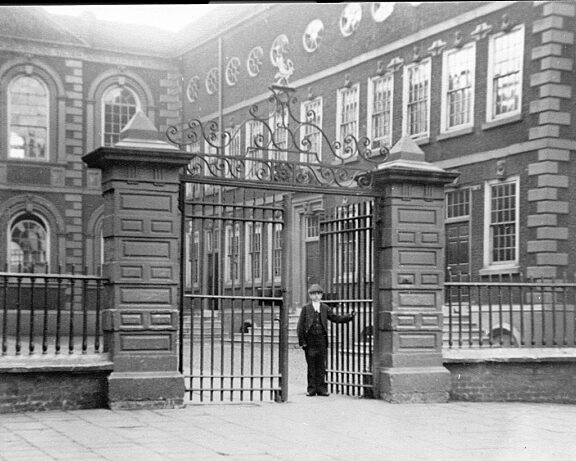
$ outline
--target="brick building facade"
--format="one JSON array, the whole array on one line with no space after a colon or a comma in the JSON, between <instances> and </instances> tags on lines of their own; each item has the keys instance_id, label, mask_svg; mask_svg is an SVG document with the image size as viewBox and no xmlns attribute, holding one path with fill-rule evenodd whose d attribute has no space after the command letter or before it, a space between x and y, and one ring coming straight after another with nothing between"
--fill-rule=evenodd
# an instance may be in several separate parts
<instances>
[{"instance_id":1,"label":"brick building facade","mask_svg":"<svg viewBox=\"0 0 576 461\"><path fill-rule=\"evenodd\" d=\"M574 169L575 134L574 79L576 3L568 2L505 2L294 4L235 4L216 7L214 14L172 36L149 29L120 28L86 18L71 21L28 8L1 8L0 19L5 40L0 43L1 119L5 141L0 147L0 260L18 271L30 257L54 271L60 266L87 266L95 272L100 263L102 211L98 174L82 165L82 155L105 143L111 143L134 110L141 109L163 133L169 125L195 118L204 121L216 120L237 136L239 152L249 145L251 136L243 122L252 104L266 102L271 84L280 83L295 89L302 115L312 109L316 122L332 141L349 134L372 139L372 148L393 147L400 139L410 137L425 154L426 160L461 175L447 190L446 259L452 273L474 278L505 275L556 278L576 272L573 238L576 231ZM295 255L292 271L296 304L305 300L305 286L319 269L314 230L319 211L342 203L342 199L302 193L292 199L294 248L308 248L304 255ZM33 230L46 244L39 256L15 247L24 228ZM17 105L25 93L42 109L26 122L26 103ZM30 138L18 130L25 126L44 142L42 153L30 147ZM327 141L320 147L324 161L330 161ZM202 152L209 146L189 146Z\"/></svg>"},{"instance_id":2,"label":"brick building facade","mask_svg":"<svg viewBox=\"0 0 576 461\"><path fill-rule=\"evenodd\" d=\"M4 7L0 9L0 19L3 38L0 42L1 119L3 144L0 150L0 218L1 234L0 257L3 270L49 272L86 270L90 273L99 273L102 257L102 202L99 170L87 169L82 160L83 155L101 145L109 145L117 139L120 130L137 108L141 110L162 130L179 118L180 80L175 62L171 59L168 37L146 29L127 26L120 30L112 24L96 20L92 17L72 18L52 16L38 8ZM153 37L143 45L141 38L143 33L150 33Z\"/></svg>"}]
</instances>

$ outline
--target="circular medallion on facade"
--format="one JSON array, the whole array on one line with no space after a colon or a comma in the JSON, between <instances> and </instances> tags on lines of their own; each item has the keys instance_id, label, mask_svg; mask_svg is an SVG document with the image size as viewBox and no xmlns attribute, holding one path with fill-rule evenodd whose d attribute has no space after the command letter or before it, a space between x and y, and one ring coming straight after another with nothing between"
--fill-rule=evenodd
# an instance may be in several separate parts
<instances>
[{"instance_id":1,"label":"circular medallion on facade","mask_svg":"<svg viewBox=\"0 0 576 461\"><path fill-rule=\"evenodd\" d=\"M191 102L194 102L198 99L200 83L200 78L197 76L193 76L189 81L186 92L188 100Z\"/></svg>"},{"instance_id":2,"label":"circular medallion on facade","mask_svg":"<svg viewBox=\"0 0 576 461\"><path fill-rule=\"evenodd\" d=\"M270 51L270 60L273 66L277 68L278 64L288 52L289 41L286 35L282 34L277 36L272 45Z\"/></svg>"},{"instance_id":3,"label":"circular medallion on facade","mask_svg":"<svg viewBox=\"0 0 576 461\"><path fill-rule=\"evenodd\" d=\"M206 77L205 84L206 90L209 95L212 95L218 92L219 73L217 68L211 68Z\"/></svg>"},{"instance_id":4,"label":"circular medallion on facade","mask_svg":"<svg viewBox=\"0 0 576 461\"><path fill-rule=\"evenodd\" d=\"M264 54L264 51L262 47L259 46L252 49L249 54L247 60L247 68L248 74L252 77L256 77L260 72L263 63L262 58Z\"/></svg>"},{"instance_id":5,"label":"circular medallion on facade","mask_svg":"<svg viewBox=\"0 0 576 461\"><path fill-rule=\"evenodd\" d=\"M303 35L303 43L304 49L308 52L312 52L316 51L323 37L324 30L324 26L321 20L315 19L309 23Z\"/></svg>"},{"instance_id":6,"label":"circular medallion on facade","mask_svg":"<svg viewBox=\"0 0 576 461\"><path fill-rule=\"evenodd\" d=\"M241 63L239 58L233 56L228 62L226 68L225 77L226 75L226 81L229 86L233 86L237 83L240 70Z\"/></svg>"},{"instance_id":7,"label":"circular medallion on facade","mask_svg":"<svg viewBox=\"0 0 576 461\"><path fill-rule=\"evenodd\" d=\"M382 22L388 18L392 12L394 8L394 2L372 2L371 5L371 14L374 21L378 22Z\"/></svg>"},{"instance_id":8,"label":"circular medallion on facade","mask_svg":"<svg viewBox=\"0 0 576 461\"><path fill-rule=\"evenodd\" d=\"M358 3L349 3L343 10L339 22L340 26L340 30L343 36L347 37L351 35L356 31L359 26L362 16L362 6Z\"/></svg>"}]
</instances>

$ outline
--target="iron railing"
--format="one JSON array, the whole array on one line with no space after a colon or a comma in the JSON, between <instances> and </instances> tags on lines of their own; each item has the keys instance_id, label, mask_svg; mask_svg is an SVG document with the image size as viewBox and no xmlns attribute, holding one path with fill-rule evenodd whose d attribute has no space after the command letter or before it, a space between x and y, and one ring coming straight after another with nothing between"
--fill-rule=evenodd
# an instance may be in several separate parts
<instances>
[{"instance_id":1,"label":"iron railing","mask_svg":"<svg viewBox=\"0 0 576 461\"><path fill-rule=\"evenodd\" d=\"M372 238L373 220L373 200L344 205L329 211L320 222L320 254L325 278L324 282L325 290L324 302L330 305L337 314L348 314L353 311L357 314L352 321L346 324L329 324L329 341L330 347L327 368L327 381L331 392L368 397L372 397L373 374L372 370L373 344L372 324L373 318L373 242Z\"/></svg>"},{"instance_id":2,"label":"iron railing","mask_svg":"<svg viewBox=\"0 0 576 461\"><path fill-rule=\"evenodd\" d=\"M530 347L576 347L576 319L575 315L576 293L576 283L554 280L525 280L518 276L517 281L511 278L477 282L471 281L445 281L444 338L444 345L450 348Z\"/></svg>"},{"instance_id":3,"label":"iron railing","mask_svg":"<svg viewBox=\"0 0 576 461\"><path fill-rule=\"evenodd\" d=\"M45 274L0 272L0 332L2 356L14 356L51 354L102 353L102 332L101 315L103 308L103 278L97 276L72 274Z\"/></svg>"}]
</instances>

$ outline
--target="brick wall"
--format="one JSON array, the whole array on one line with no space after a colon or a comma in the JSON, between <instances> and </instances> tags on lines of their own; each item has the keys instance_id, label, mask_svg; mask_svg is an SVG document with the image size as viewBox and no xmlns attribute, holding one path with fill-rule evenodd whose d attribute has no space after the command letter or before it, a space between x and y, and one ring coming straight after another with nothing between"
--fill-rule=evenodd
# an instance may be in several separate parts
<instances>
[{"instance_id":1,"label":"brick wall","mask_svg":"<svg viewBox=\"0 0 576 461\"><path fill-rule=\"evenodd\" d=\"M60 371L36 371L34 372L10 373L2 373L0 379L0 414L7 413L31 411L107 408L107 378L109 371L64 372Z\"/></svg>"},{"instance_id":2,"label":"brick wall","mask_svg":"<svg viewBox=\"0 0 576 461\"><path fill-rule=\"evenodd\" d=\"M84 355L66 354L49 356L36 354L28 356L3 356L0 362L0 414L7 413L31 411L107 408L108 382L108 377L114 365L106 354L88 354Z\"/></svg>"},{"instance_id":3,"label":"brick wall","mask_svg":"<svg viewBox=\"0 0 576 461\"><path fill-rule=\"evenodd\" d=\"M451 371L452 386L449 399L460 401L492 402L510 401L560 403L576 403L576 360L543 359L535 361L523 359L509 360L504 361L460 362L452 362L443 364Z\"/></svg>"}]
</instances>

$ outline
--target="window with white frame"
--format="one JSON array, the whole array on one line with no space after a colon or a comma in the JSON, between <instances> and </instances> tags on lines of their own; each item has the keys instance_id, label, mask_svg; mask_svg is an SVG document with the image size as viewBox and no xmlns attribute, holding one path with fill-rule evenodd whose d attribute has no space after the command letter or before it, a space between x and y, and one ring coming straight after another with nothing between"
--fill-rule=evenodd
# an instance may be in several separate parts
<instances>
[{"instance_id":1,"label":"window with white frame","mask_svg":"<svg viewBox=\"0 0 576 461\"><path fill-rule=\"evenodd\" d=\"M404 115L403 119L404 123L404 133L416 139L428 137L429 132L430 92L430 80L431 70L430 59L425 60L406 66L404 72Z\"/></svg>"},{"instance_id":2,"label":"window with white frame","mask_svg":"<svg viewBox=\"0 0 576 461\"><path fill-rule=\"evenodd\" d=\"M443 132L465 128L473 126L474 87L475 81L475 43L471 43L461 48L445 51L443 57L443 76L442 123L441 128Z\"/></svg>"},{"instance_id":3,"label":"window with white frame","mask_svg":"<svg viewBox=\"0 0 576 461\"><path fill-rule=\"evenodd\" d=\"M470 188L464 188L462 189L452 190L446 192L446 220L455 220L468 218L470 214Z\"/></svg>"},{"instance_id":4,"label":"window with white frame","mask_svg":"<svg viewBox=\"0 0 576 461\"><path fill-rule=\"evenodd\" d=\"M303 126L303 135L301 141L301 145L303 149L311 154L302 154L301 161L306 162L315 163L322 160L322 134L320 130L322 129L322 98L315 98L315 99L304 101L301 106L301 120L305 123Z\"/></svg>"},{"instance_id":5,"label":"window with white frame","mask_svg":"<svg viewBox=\"0 0 576 461\"><path fill-rule=\"evenodd\" d=\"M272 257L273 264L272 265L272 274L273 280L277 280L281 277L282 271L282 225L279 223L275 223L273 228L272 239L273 239L271 247L273 252Z\"/></svg>"},{"instance_id":6,"label":"window with white frame","mask_svg":"<svg viewBox=\"0 0 576 461\"><path fill-rule=\"evenodd\" d=\"M9 227L9 234L10 236L8 258L9 271L14 272L22 272L27 273L31 272L42 273L48 272L48 228L44 220L32 213L23 213L15 218L11 223Z\"/></svg>"},{"instance_id":7,"label":"window with white frame","mask_svg":"<svg viewBox=\"0 0 576 461\"><path fill-rule=\"evenodd\" d=\"M485 266L496 268L516 265L518 261L519 203L519 178L513 178L503 181L491 181L486 184L485 207L486 212L485 247L484 255L485 259Z\"/></svg>"},{"instance_id":8,"label":"window with white frame","mask_svg":"<svg viewBox=\"0 0 576 461\"><path fill-rule=\"evenodd\" d=\"M257 159L263 159L263 153L260 147L263 146L263 125L261 122L254 120L249 120L246 125L246 157L251 157ZM245 170L245 175L246 179L257 180L258 176L257 172L263 166L257 161L246 161Z\"/></svg>"},{"instance_id":9,"label":"window with white frame","mask_svg":"<svg viewBox=\"0 0 576 461\"><path fill-rule=\"evenodd\" d=\"M193 239L191 259L192 273L192 281L196 286L199 282L200 262L200 235L198 231L193 232Z\"/></svg>"},{"instance_id":10,"label":"window with white frame","mask_svg":"<svg viewBox=\"0 0 576 461\"><path fill-rule=\"evenodd\" d=\"M247 280L260 280L262 276L262 270L261 266L262 256L262 223L247 223L247 234L246 232L247 241L246 249L247 253L247 268L246 272Z\"/></svg>"},{"instance_id":11,"label":"window with white frame","mask_svg":"<svg viewBox=\"0 0 576 461\"><path fill-rule=\"evenodd\" d=\"M193 246L199 244L193 231L192 223L193 222L189 221L186 223L185 238L184 242L185 246L184 250L185 258L185 284L187 289L190 289L192 286L194 274L197 274L198 268L195 264L197 263L197 258L195 261L194 252L198 249ZM194 283L197 283L197 280L194 280Z\"/></svg>"},{"instance_id":12,"label":"window with white frame","mask_svg":"<svg viewBox=\"0 0 576 461\"><path fill-rule=\"evenodd\" d=\"M8 89L9 147L9 158L33 160L48 160L49 97L49 92L45 83L33 76L24 75L17 77L10 82Z\"/></svg>"},{"instance_id":13,"label":"window with white frame","mask_svg":"<svg viewBox=\"0 0 576 461\"><path fill-rule=\"evenodd\" d=\"M102 98L103 130L102 130L104 146L112 146L120 140L120 133L136 112L140 106L140 101L134 92L126 86L113 86L106 91Z\"/></svg>"},{"instance_id":14,"label":"window with white frame","mask_svg":"<svg viewBox=\"0 0 576 461\"><path fill-rule=\"evenodd\" d=\"M240 224L235 222L234 226L230 225L226 227L226 262L225 281L228 283L239 282L240 278L239 276L240 252Z\"/></svg>"},{"instance_id":15,"label":"window with white frame","mask_svg":"<svg viewBox=\"0 0 576 461\"><path fill-rule=\"evenodd\" d=\"M337 140L344 145L344 143L346 136L351 135L358 139L359 123L359 84L356 84L349 87L338 90L337 99Z\"/></svg>"},{"instance_id":16,"label":"window with white frame","mask_svg":"<svg viewBox=\"0 0 576 461\"><path fill-rule=\"evenodd\" d=\"M308 241L313 240L317 240L319 236L319 215L315 214L313 215L305 215L305 219L306 239Z\"/></svg>"},{"instance_id":17,"label":"window with white frame","mask_svg":"<svg viewBox=\"0 0 576 461\"><path fill-rule=\"evenodd\" d=\"M487 120L492 121L519 114L521 109L524 43L524 27L520 25L509 32L491 36L489 40L489 52L487 92Z\"/></svg>"},{"instance_id":18,"label":"window with white frame","mask_svg":"<svg viewBox=\"0 0 576 461\"><path fill-rule=\"evenodd\" d=\"M393 75L389 74L387 75L375 77L369 80L368 85L368 115L367 119L368 127L368 135L371 140L381 146L390 147L392 134L392 111L393 89Z\"/></svg>"},{"instance_id":19,"label":"window with white frame","mask_svg":"<svg viewBox=\"0 0 576 461\"><path fill-rule=\"evenodd\" d=\"M335 283L355 283L362 279L371 281L373 264L372 253L373 246L371 228L372 205L360 203L345 205L337 208L330 234L333 234L334 260L327 270L332 273L332 277Z\"/></svg>"}]
</instances>

